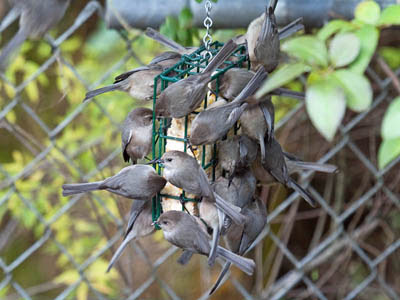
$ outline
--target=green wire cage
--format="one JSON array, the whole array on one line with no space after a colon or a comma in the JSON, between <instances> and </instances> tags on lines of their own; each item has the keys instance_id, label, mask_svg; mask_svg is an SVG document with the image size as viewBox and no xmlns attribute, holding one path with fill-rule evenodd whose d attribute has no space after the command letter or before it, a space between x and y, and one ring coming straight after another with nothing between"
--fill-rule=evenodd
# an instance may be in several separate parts
<instances>
[{"instance_id":1,"label":"green wire cage","mask_svg":"<svg viewBox=\"0 0 400 300\"><path fill-rule=\"evenodd\" d=\"M187 153L188 145L188 136L189 116L184 116L184 129L183 138L166 134L170 123L168 119L160 119L158 123L156 120L155 109L157 94L157 88L161 84L161 91L165 89L169 83L174 83L186 77L200 72L206 67L209 62L211 57L206 53L208 53L204 45L189 55L182 55L181 60L175 65L154 78L153 111L152 153L152 159L161 157L166 150L167 141L172 140L182 143L182 150ZM220 76L228 70L235 67L243 68L245 64L248 69L250 65L245 45L240 45L231 55L230 60L225 61L212 77L212 80L216 80L216 87L215 94L218 98L219 80ZM164 198L179 200L182 204L182 210L185 209L184 202L197 202L198 199L186 197L184 190L180 196L158 193L152 200L152 215L153 221L157 220L162 212L162 208L161 203ZM211 181L215 182L215 177L217 162L217 145L215 144L208 150L212 152L209 160L206 159L206 145L202 146L201 165L206 171L212 168L211 173ZM224 44L219 42L215 42L210 45L210 50L213 58ZM162 175L162 169L154 163L153 167L157 170L158 174ZM204 100L203 108L207 109L208 99L207 94ZM197 110L190 114L199 114ZM235 133L237 127L235 125Z\"/></svg>"}]
</instances>

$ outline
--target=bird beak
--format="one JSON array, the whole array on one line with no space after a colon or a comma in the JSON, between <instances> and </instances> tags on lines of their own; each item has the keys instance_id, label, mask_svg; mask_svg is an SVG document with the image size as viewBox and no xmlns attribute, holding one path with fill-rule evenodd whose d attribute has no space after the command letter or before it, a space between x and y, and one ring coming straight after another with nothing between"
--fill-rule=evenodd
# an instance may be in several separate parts
<instances>
[{"instance_id":1,"label":"bird beak","mask_svg":"<svg viewBox=\"0 0 400 300\"><path fill-rule=\"evenodd\" d=\"M147 165L154 164L161 164L165 162L160 158L156 158L152 160L147 163Z\"/></svg>"},{"instance_id":2,"label":"bird beak","mask_svg":"<svg viewBox=\"0 0 400 300\"><path fill-rule=\"evenodd\" d=\"M152 224L150 225L155 226L160 226L159 222L157 221L159 220L152 222Z\"/></svg>"}]
</instances>

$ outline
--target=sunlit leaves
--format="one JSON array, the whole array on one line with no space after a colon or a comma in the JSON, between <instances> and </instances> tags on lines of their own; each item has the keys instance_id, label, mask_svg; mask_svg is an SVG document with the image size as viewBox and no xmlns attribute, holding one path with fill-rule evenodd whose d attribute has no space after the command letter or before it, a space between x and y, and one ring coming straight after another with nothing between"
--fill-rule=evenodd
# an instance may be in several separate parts
<instances>
[{"instance_id":1,"label":"sunlit leaves","mask_svg":"<svg viewBox=\"0 0 400 300\"><path fill-rule=\"evenodd\" d=\"M347 65L351 63L358 56L360 49L360 41L358 37L352 33L344 33L342 34L337 34L332 40L330 44L329 51L330 60L335 67L342 67Z\"/></svg>"},{"instance_id":2,"label":"sunlit leaves","mask_svg":"<svg viewBox=\"0 0 400 300\"><path fill-rule=\"evenodd\" d=\"M382 12L378 22L379 25L400 25L400 5L398 4L396 5L391 5L385 8Z\"/></svg>"},{"instance_id":3,"label":"sunlit leaves","mask_svg":"<svg viewBox=\"0 0 400 300\"><path fill-rule=\"evenodd\" d=\"M347 106L351 109L357 112L361 112L366 110L370 107L372 100L372 89L370 84L368 80L365 76L346 70L342 69L334 72L332 76L337 80L343 89L346 95L347 102Z\"/></svg>"},{"instance_id":4,"label":"sunlit leaves","mask_svg":"<svg viewBox=\"0 0 400 300\"><path fill-rule=\"evenodd\" d=\"M347 21L341 20L333 20L328 23L322 28L318 31L317 36L320 39L324 41L331 37L334 34L338 32L342 33L355 30L357 27L353 24Z\"/></svg>"},{"instance_id":5,"label":"sunlit leaves","mask_svg":"<svg viewBox=\"0 0 400 300\"><path fill-rule=\"evenodd\" d=\"M381 134L384 139L391 139L400 138L400 97L398 97L392 101L385 113L382 123Z\"/></svg>"},{"instance_id":6,"label":"sunlit leaves","mask_svg":"<svg viewBox=\"0 0 400 300\"><path fill-rule=\"evenodd\" d=\"M380 16L380 8L378 4L374 1L364 1L357 5L354 15L355 15L355 19L362 22L367 24L371 24L375 25L378 21Z\"/></svg>"},{"instance_id":7,"label":"sunlit leaves","mask_svg":"<svg viewBox=\"0 0 400 300\"><path fill-rule=\"evenodd\" d=\"M373 26L369 25L365 25L358 30L353 33L359 38L361 45L360 53L355 61L350 65L350 69L355 72L362 74L368 66L377 46L379 38L379 31Z\"/></svg>"},{"instance_id":8,"label":"sunlit leaves","mask_svg":"<svg viewBox=\"0 0 400 300\"><path fill-rule=\"evenodd\" d=\"M264 84L259 90L256 94L258 98L279 87L291 81L301 75L301 74L310 70L310 67L302 63L296 63L292 64L284 65L280 68L271 73Z\"/></svg>"},{"instance_id":9,"label":"sunlit leaves","mask_svg":"<svg viewBox=\"0 0 400 300\"><path fill-rule=\"evenodd\" d=\"M389 163L400 155L400 138L395 138L397 139L393 139L383 140L383 141L380 146L378 154L378 160L379 168L381 169L385 167Z\"/></svg>"},{"instance_id":10,"label":"sunlit leaves","mask_svg":"<svg viewBox=\"0 0 400 300\"><path fill-rule=\"evenodd\" d=\"M298 58L311 65L317 65L325 67L328 65L328 55L326 47L323 41L315 37L311 36L301 36L285 41L281 46L281 50L287 53L291 56Z\"/></svg>"},{"instance_id":11,"label":"sunlit leaves","mask_svg":"<svg viewBox=\"0 0 400 300\"><path fill-rule=\"evenodd\" d=\"M345 113L346 105L345 96L342 90L329 80L321 80L308 86L306 93L306 108L311 121L316 128L328 141L332 141L337 129L341 122Z\"/></svg>"}]
</instances>

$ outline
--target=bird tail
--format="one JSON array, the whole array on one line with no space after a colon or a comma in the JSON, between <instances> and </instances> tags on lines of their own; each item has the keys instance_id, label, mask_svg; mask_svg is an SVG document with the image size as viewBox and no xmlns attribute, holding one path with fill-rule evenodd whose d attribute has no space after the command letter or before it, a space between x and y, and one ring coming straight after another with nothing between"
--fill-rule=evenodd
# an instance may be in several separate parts
<instances>
[{"instance_id":1,"label":"bird tail","mask_svg":"<svg viewBox=\"0 0 400 300\"><path fill-rule=\"evenodd\" d=\"M107 274L111 269L115 263L121 255L123 251L129 243L129 242L136 237L133 236L131 237L129 237L125 238L115 253L111 259L108 267L106 271Z\"/></svg>"},{"instance_id":2,"label":"bird tail","mask_svg":"<svg viewBox=\"0 0 400 300\"><path fill-rule=\"evenodd\" d=\"M112 84L104 87L87 92L84 100L82 101L86 101L94 97L104 93L119 89L123 84L120 82L118 83Z\"/></svg>"},{"instance_id":3,"label":"bird tail","mask_svg":"<svg viewBox=\"0 0 400 300\"><path fill-rule=\"evenodd\" d=\"M314 207L316 206L316 202L314 198L311 196L309 192L304 189L295 181L291 178L290 178L288 186L292 188L296 191L313 207Z\"/></svg>"},{"instance_id":4,"label":"bird tail","mask_svg":"<svg viewBox=\"0 0 400 300\"><path fill-rule=\"evenodd\" d=\"M229 262L235 265L244 272L249 275L252 275L254 271L255 266L255 262L251 259L246 258L238 255L220 246L218 246L217 253L217 255L222 257Z\"/></svg>"},{"instance_id":5,"label":"bird tail","mask_svg":"<svg viewBox=\"0 0 400 300\"><path fill-rule=\"evenodd\" d=\"M97 181L99 182L87 183L65 184L62 186L63 190L63 196L69 196L71 195L83 193L91 191L98 190L102 182L103 181Z\"/></svg>"},{"instance_id":6,"label":"bird tail","mask_svg":"<svg viewBox=\"0 0 400 300\"><path fill-rule=\"evenodd\" d=\"M27 31L20 29L10 41L3 49L0 56L0 70L4 70L7 68L9 57L12 53L16 52L17 50L22 44L26 39L28 35Z\"/></svg>"},{"instance_id":7,"label":"bird tail","mask_svg":"<svg viewBox=\"0 0 400 300\"><path fill-rule=\"evenodd\" d=\"M224 212L225 214L231 218L234 223L238 224L242 224L246 221L246 217L242 214L239 212L241 212L241 208L236 206L222 198L218 194L214 193L216 201L216 204L217 208Z\"/></svg>"},{"instance_id":8,"label":"bird tail","mask_svg":"<svg viewBox=\"0 0 400 300\"><path fill-rule=\"evenodd\" d=\"M284 97L289 97L295 99L304 100L305 98L305 93L301 92L293 91L288 89L282 88L278 88L271 92L272 95L276 95Z\"/></svg>"},{"instance_id":9,"label":"bird tail","mask_svg":"<svg viewBox=\"0 0 400 300\"><path fill-rule=\"evenodd\" d=\"M328 173L334 173L338 172L338 167L334 165L330 164L326 164L313 162L293 161L290 161L290 164L294 164L295 166L300 168L302 169L311 170L319 172Z\"/></svg>"},{"instance_id":10,"label":"bird tail","mask_svg":"<svg viewBox=\"0 0 400 300\"><path fill-rule=\"evenodd\" d=\"M243 89L239 94L232 102L242 102L247 98L255 93L267 76L268 75L264 68L265 67L260 67L257 71L255 75L254 75Z\"/></svg>"},{"instance_id":11,"label":"bird tail","mask_svg":"<svg viewBox=\"0 0 400 300\"><path fill-rule=\"evenodd\" d=\"M213 294L217 289L221 283L225 276L228 271L229 271L231 264L230 262L226 262L223 267L214 285L211 289L209 293L209 295Z\"/></svg>"},{"instance_id":12,"label":"bird tail","mask_svg":"<svg viewBox=\"0 0 400 300\"><path fill-rule=\"evenodd\" d=\"M193 255L193 252L186 250L185 249L179 258L178 258L177 262L182 265L186 265L190 260Z\"/></svg>"},{"instance_id":13,"label":"bird tail","mask_svg":"<svg viewBox=\"0 0 400 300\"><path fill-rule=\"evenodd\" d=\"M237 45L232 39L225 43L225 44L220 50L216 56L214 57L203 71L203 73L209 72L210 73L214 72L236 49Z\"/></svg>"},{"instance_id":14,"label":"bird tail","mask_svg":"<svg viewBox=\"0 0 400 300\"><path fill-rule=\"evenodd\" d=\"M303 20L303 18L301 17L297 19L290 23L279 31L279 39L281 40L290 36L297 32L302 30L304 29L304 25L302 24Z\"/></svg>"},{"instance_id":15,"label":"bird tail","mask_svg":"<svg viewBox=\"0 0 400 300\"><path fill-rule=\"evenodd\" d=\"M146 36L147 36L152 39L169 48L178 52L185 52L187 49L183 46L168 38L157 31L150 27L147 27L146 31L145 32Z\"/></svg>"}]
</instances>

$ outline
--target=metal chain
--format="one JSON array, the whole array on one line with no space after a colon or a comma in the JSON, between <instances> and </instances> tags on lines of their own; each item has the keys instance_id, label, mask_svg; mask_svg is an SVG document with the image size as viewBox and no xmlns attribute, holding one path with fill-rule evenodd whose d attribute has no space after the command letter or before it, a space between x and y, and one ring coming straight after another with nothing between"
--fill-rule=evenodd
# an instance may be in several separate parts
<instances>
[{"instance_id":1,"label":"metal chain","mask_svg":"<svg viewBox=\"0 0 400 300\"><path fill-rule=\"evenodd\" d=\"M205 46L206 50L204 57L207 58L207 55L210 59L212 56L212 54L210 50L210 46L213 41L213 40L210 34L210 28L212 27L213 23L213 22L210 16L212 5L210 0L205 1L206 17L203 23L206 28L206 33L204 37L203 38L203 42Z\"/></svg>"}]
</instances>

